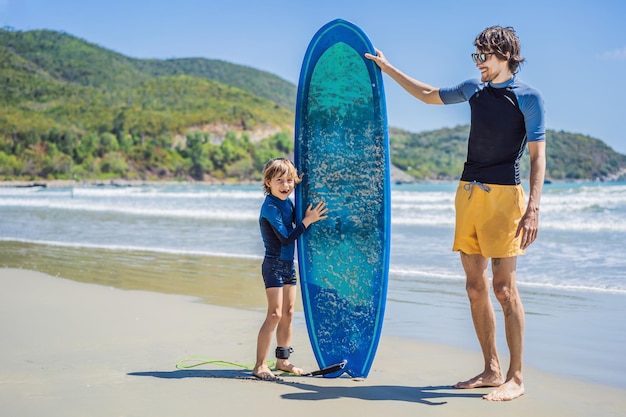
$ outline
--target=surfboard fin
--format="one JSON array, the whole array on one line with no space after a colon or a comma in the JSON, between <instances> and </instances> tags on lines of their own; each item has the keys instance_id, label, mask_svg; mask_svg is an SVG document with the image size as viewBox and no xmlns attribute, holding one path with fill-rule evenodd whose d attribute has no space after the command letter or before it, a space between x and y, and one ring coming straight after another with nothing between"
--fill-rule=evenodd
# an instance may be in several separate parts
<instances>
[{"instance_id":1,"label":"surfboard fin","mask_svg":"<svg viewBox=\"0 0 626 417\"><path fill-rule=\"evenodd\" d=\"M333 373L338 372L344 369L345 365L347 364L347 360L343 360L342 362L332 365L329 366L319 370L308 373L302 374L302 376L321 376Z\"/></svg>"}]
</instances>

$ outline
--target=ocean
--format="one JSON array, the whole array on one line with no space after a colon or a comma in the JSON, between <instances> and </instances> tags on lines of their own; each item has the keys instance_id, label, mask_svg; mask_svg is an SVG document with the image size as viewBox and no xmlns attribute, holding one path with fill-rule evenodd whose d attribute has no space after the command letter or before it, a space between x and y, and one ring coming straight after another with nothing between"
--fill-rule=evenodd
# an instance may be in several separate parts
<instances>
[{"instance_id":1,"label":"ocean","mask_svg":"<svg viewBox=\"0 0 626 417\"><path fill-rule=\"evenodd\" d=\"M66 257L66 268L89 270L89 266L71 260L74 253L106 253L127 266L158 265L160 269L194 269L188 276L199 289L210 273L203 266L210 258L219 257L254 266L255 279L260 280L260 262L263 252L258 223L259 209L264 197L260 185L209 186L182 183L134 186L100 186L0 188L0 267L50 270L34 259L45 259L48 266L60 257ZM626 182L546 183L541 203L539 236L518 262L517 280L526 312L525 364L541 370L596 383L626 388L626 281ZM395 184L392 189L392 233L388 297L383 333L390 335L452 345L477 351L476 374L481 370L482 364L464 289L464 277L458 254L451 251L454 223L454 195L456 183ZM494 298L498 322L498 347L501 354L507 355L501 312ZM153 273L150 279L166 283L172 273ZM175 259L195 260L193 268ZM305 326L300 312L295 325ZM116 285L113 279L97 283ZM142 288L142 282L135 282L133 288ZM98 258L92 256L92 270ZM397 352L410 358L410 352ZM55 274L64 276L64 268Z\"/></svg>"}]
</instances>

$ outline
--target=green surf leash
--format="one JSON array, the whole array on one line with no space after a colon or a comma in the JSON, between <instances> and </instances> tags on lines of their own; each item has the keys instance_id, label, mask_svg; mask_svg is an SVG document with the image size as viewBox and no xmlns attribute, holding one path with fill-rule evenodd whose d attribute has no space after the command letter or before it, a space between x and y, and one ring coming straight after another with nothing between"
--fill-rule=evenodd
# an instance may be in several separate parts
<instances>
[{"instance_id":1,"label":"green surf leash","mask_svg":"<svg viewBox=\"0 0 626 417\"><path fill-rule=\"evenodd\" d=\"M219 360L213 360L204 356L195 356L189 356L179 361L175 366L177 369L186 370L205 365L215 365L240 368L249 371L253 371L254 365L252 364L242 364L234 362ZM308 377L321 376L341 371L347 363L347 359L343 361L319 370L299 375L284 371L280 371L284 375L304 376ZM267 365L271 368L275 368L276 362L275 360L270 360Z\"/></svg>"},{"instance_id":2,"label":"green surf leash","mask_svg":"<svg viewBox=\"0 0 626 417\"><path fill-rule=\"evenodd\" d=\"M200 366L213 364L216 365L234 367L240 368L246 370L252 371L254 366L253 364L242 364L234 362L225 361L221 360L213 360L204 356L190 356L181 360L175 365L177 369L185 370L186 369L191 369ZM274 360L267 361L270 368L275 366L276 361ZM186 363L193 362L190 364Z\"/></svg>"}]
</instances>

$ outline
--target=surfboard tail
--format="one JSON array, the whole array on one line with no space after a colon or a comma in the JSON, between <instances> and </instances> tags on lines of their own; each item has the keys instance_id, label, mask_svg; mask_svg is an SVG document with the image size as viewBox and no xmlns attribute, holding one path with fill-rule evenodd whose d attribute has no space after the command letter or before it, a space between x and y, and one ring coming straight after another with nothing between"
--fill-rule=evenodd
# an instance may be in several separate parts
<instances>
[{"instance_id":1,"label":"surfboard tail","mask_svg":"<svg viewBox=\"0 0 626 417\"><path fill-rule=\"evenodd\" d=\"M323 376L333 374L338 372L343 371L343 370L347 363L347 360L345 360L341 362L333 365L331 365L322 369L305 374L302 375L304 376Z\"/></svg>"}]
</instances>

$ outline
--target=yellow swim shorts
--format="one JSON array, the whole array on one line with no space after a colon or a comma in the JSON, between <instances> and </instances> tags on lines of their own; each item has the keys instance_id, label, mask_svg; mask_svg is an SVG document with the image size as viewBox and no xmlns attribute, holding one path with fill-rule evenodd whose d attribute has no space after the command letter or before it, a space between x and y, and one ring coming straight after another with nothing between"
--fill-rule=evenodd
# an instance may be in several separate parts
<instances>
[{"instance_id":1,"label":"yellow swim shorts","mask_svg":"<svg viewBox=\"0 0 626 417\"><path fill-rule=\"evenodd\" d=\"M456 218L455 237L452 251L461 251L467 254L480 254L489 258L504 258L524 254L524 250L520 249L521 235L516 238L517 227L525 211L525 193L521 185L498 185L461 181L456 192L455 202Z\"/></svg>"}]
</instances>

